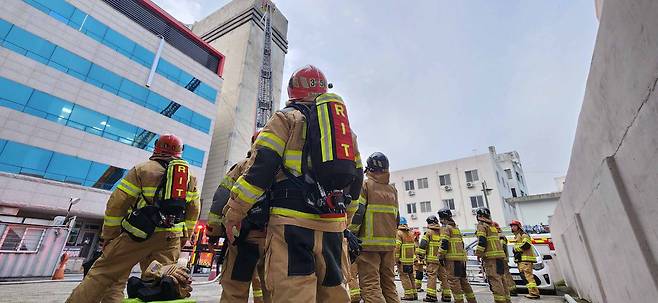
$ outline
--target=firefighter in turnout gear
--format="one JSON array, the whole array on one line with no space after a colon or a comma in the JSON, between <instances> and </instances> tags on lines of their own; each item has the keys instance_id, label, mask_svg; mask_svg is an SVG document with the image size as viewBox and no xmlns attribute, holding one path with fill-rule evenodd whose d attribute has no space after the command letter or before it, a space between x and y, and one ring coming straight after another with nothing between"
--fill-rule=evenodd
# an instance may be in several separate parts
<instances>
[{"instance_id":1,"label":"firefighter in turnout gear","mask_svg":"<svg viewBox=\"0 0 658 303\"><path fill-rule=\"evenodd\" d=\"M503 281L504 285L509 291L510 296L518 296L515 283L511 275L509 266L508 262L504 262L504 270ZM506 236L504 236L502 229L497 222L493 222L493 225L499 230L500 236L501 245L505 254L506 259L504 260L509 260L508 250L507 249L508 241Z\"/></svg>"},{"instance_id":2,"label":"firefighter in turnout gear","mask_svg":"<svg viewBox=\"0 0 658 303\"><path fill-rule=\"evenodd\" d=\"M404 295L401 300L407 300L409 301L418 299L417 292L415 285L415 277L413 268L415 255L415 247L414 234L409 229L406 218L400 216L400 223L398 227L395 256L397 261L399 275L404 291Z\"/></svg>"},{"instance_id":3,"label":"firefighter in turnout gear","mask_svg":"<svg viewBox=\"0 0 658 303\"><path fill-rule=\"evenodd\" d=\"M243 230L246 234L242 235L243 239L234 245L227 243L226 247L227 251L224 260L220 282L222 289L220 302L248 302L250 285L251 285L255 302L271 302L270 295L266 288L262 286L261 281L264 281L264 264L263 260L266 234L264 214L250 212L242 223L242 227L249 227L249 230ZM215 193L208 217L208 233L210 243L217 243L220 237L225 236L225 231L222 225L223 219L222 210L226 205L230 196L231 190L236 181L245 171L251 152L247 152L247 158L237 163L228 171ZM252 145L258 135L257 131L252 137ZM259 204L254 209L262 210L263 205Z\"/></svg>"},{"instance_id":4,"label":"firefighter in turnout gear","mask_svg":"<svg viewBox=\"0 0 658 303\"><path fill-rule=\"evenodd\" d=\"M503 281L504 267L504 263L507 262L503 248L500 241L500 234L491 220L491 214L489 208L479 208L475 211L478 222L476 233L478 240L478 244L475 251L475 255L482 261L482 265L485 272L493 293L494 302L499 303L505 303L510 302L508 289L504 285Z\"/></svg>"},{"instance_id":5,"label":"firefighter in turnout gear","mask_svg":"<svg viewBox=\"0 0 658 303\"><path fill-rule=\"evenodd\" d=\"M463 303L465 299L469 303L477 303L474 293L466 277L466 265L467 257L461 232L453 219L451 210L447 208L443 208L437 213L444 228L441 231L441 242L439 250L440 257L445 258L445 266L455 303Z\"/></svg>"},{"instance_id":6,"label":"firefighter in turnout gear","mask_svg":"<svg viewBox=\"0 0 658 303\"><path fill-rule=\"evenodd\" d=\"M363 242L363 251L357 260L359 275L359 281L362 297L365 302L400 302L394 281L395 277L395 252L398 221L398 208L397 191L389 182L389 162L385 155L379 152L374 152L367 160L366 174L368 178L364 181L361 193L357 203L348 210L349 214L354 213L350 227Z\"/></svg>"},{"instance_id":7,"label":"firefighter in turnout gear","mask_svg":"<svg viewBox=\"0 0 658 303\"><path fill-rule=\"evenodd\" d=\"M423 292L422 283L424 275L424 259L421 259L417 253L414 260L415 282L417 292ZM416 251L418 250L420 238L420 232L418 229L414 229L414 238Z\"/></svg>"},{"instance_id":8,"label":"firefighter in turnout gear","mask_svg":"<svg viewBox=\"0 0 658 303\"><path fill-rule=\"evenodd\" d=\"M268 191L267 200L270 205L265 250L265 284L275 302L349 302L349 294L345 285L349 276L348 241L343 238L348 237L345 209L350 203L352 195L357 196L361 189L362 173L356 139L350 128L345 105L340 97L327 91L327 81L320 70L312 66L307 66L293 73L288 86L289 101L286 108L273 114L256 139L244 173L236 181L231 190L231 196L224 210L224 224L229 242L234 243L236 234L240 234L241 223L255 203ZM351 247L350 251L358 251L358 247Z\"/></svg>"},{"instance_id":9,"label":"firefighter in turnout gear","mask_svg":"<svg viewBox=\"0 0 658 303\"><path fill-rule=\"evenodd\" d=\"M427 294L424 300L426 302L437 302L437 280L439 273L439 269L445 261L440 260L439 252L441 236L441 229L442 229L436 216L432 215L425 220L428 224L428 228L421 240L417 253L421 259L425 259L427 264L426 268L428 277L427 288ZM442 300L447 297L450 297L448 282L441 282L442 294ZM448 294L444 298L443 294Z\"/></svg>"},{"instance_id":10,"label":"firefighter in turnout gear","mask_svg":"<svg viewBox=\"0 0 658 303\"><path fill-rule=\"evenodd\" d=\"M514 249L513 248L515 262L517 263L519 271L526 282L526 285L529 293L525 296L530 299L540 299L540 293L537 287L533 274L533 264L537 262L530 236L523 230L521 222L517 220L513 220L510 225L515 236L515 240Z\"/></svg>"},{"instance_id":11,"label":"firefighter in turnout gear","mask_svg":"<svg viewBox=\"0 0 658 303\"><path fill-rule=\"evenodd\" d=\"M106 207L101 237L105 241L102 255L94 264L84 279L73 291L66 302L76 303L85 302L99 302L107 290L118 283L126 280L133 266L140 262L144 270L153 260L165 265L176 263L180 254L181 244L185 242L192 236L199 213L200 204L196 184L196 180L189 170L189 166L186 161L180 159L183 148L182 141L174 135L166 134L156 139L154 152L149 161L138 164L130 170L110 196Z\"/></svg>"}]
</instances>

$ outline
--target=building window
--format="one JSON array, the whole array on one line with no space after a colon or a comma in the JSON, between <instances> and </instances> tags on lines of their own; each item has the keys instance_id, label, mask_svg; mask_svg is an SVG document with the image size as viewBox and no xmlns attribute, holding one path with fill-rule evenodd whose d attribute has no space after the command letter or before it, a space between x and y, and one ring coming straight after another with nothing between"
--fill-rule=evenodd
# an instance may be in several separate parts
<instances>
[{"instance_id":1,"label":"building window","mask_svg":"<svg viewBox=\"0 0 658 303\"><path fill-rule=\"evenodd\" d=\"M10 23L0 20L0 42L3 47L56 69L87 83L95 86L119 97L168 117L164 111L172 104L179 106L174 115L169 118L208 134L210 130L211 120L207 117L195 112L190 109L162 96L147 88L115 73L23 29ZM95 123L94 117L81 116L84 121Z\"/></svg>"},{"instance_id":2,"label":"building window","mask_svg":"<svg viewBox=\"0 0 658 303\"><path fill-rule=\"evenodd\" d=\"M440 185L443 186L447 185L451 185L451 179L449 174L444 174L446 175L440 175L439 177Z\"/></svg>"},{"instance_id":3,"label":"building window","mask_svg":"<svg viewBox=\"0 0 658 303\"><path fill-rule=\"evenodd\" d=\"M421 212L424 213L431 212L431 205L430 201L422 201L424 202L420 202L420 204Z\"/></svg>"},{"instance_id":4,"label":"building window","mask_svg":"<svg viewBox=\"0 0 658 303\"><path fill-rule=\"evenodd\" d=\"M407 206L407 213L410 214L417 214L416 203L408 203Z\"/></svg>"},{"instance_id":5,"label":"building window","mask_svg":"<svg viewBox=\"0 0 658 303\"><path fill-rule=\"evenodd\" d=\"M520 183L521 181L521 177L519 173L518 172L514 172L516 173L516 178Z\"/></svg>"},{"instance_id":6,"label":"building window","mask_svg":"<svg viewBox=\"0 0 658 303\"><path fill-rule=\"evenodd\" d=\"M509 179L513 179L511 171L511 169L506 169L504 170L505 172L508 180Z\"/></svg>"},{"instance_id":7,"label":"building window","mask_svg":"<svg viewBox=\"0 0 658 303\"><path fill-rule=\"evenodd\" d=\"M428 179L426 178L420 178L422 179L417 179L418 185L418 189L423 189L428 188Z\"/></svg>"},{"instance_id":8,"label":"building window","mask_svg":"<svg viewBox=\"0 0 658 303\"><path fill-rule=\"evenodd\" d=\"M478 175L478 174L477 170L471 170L465 172L466 180L468 182L472 182L477 181L479 180Z\"/></svg>"},{"instance_id":9,"label":"building window","mask_svg":"<svg viewBox=\"0 0 658 303\"><path fill-rule=\"evenodd\" d=\"M512 197L517 197L517 193L515 188L511 188Z\"/></svg>"},{"instance_id":10,"label":"building window","mask_svg":"<svg viewBox=\"0 0 658 303\"><path fill-rule=\"evenodd\" d=\"M415 189L414 185L414 181L412 180L408 180L410 181L404 181L405 185L405 190L410 191L408 190L413 190Z\"/></svg>"},{"instance_id":11,"label":"building window","mask_svg":"<svg viewBox=\"0 0 658 303\"><path fill-rule=\"evenodd\" d=\"M455 210L455 206L454 199L444 199L443 201L442 199L445 208L447 208L451 210Z\"/></svg>"},{"instance_id":12,"label":"building window","mask_svg":"<svg viewBox=\"0 0 658 303\"><path fill-rule=\"evenodd\" d=\"M14 226L8 225L1 237L0 251L7 252L38 252L45 230L45 228L37 228L18 226Z\"/></svg>"},{"instance_id":13,"label":"building window","mask_svg":"<svg viewBox=\"0 0 658 303\"><path fill-rule=\"evenodd\" d=\"M151 151L153 151L156 134L133 125L78 105L2 77L0 77L0 107L6 107L79 130L117 142ZM185 144L183 158L193 165L201 167L203 163L205 152ZM139 136L146 132L153 136L151 144L139 146L135 143Z\"/></svg>"},{"instance_id":14,"label":"building window","mask_svg":"<svg viewBox=\"0 0 658 303\"><path fill-rule=\"evenodd\" d=\"M470 199L472 207L473 209L483 207L485 206L483 196L481 195L477 195L479 196L471 196Z\"/></svg>"}]
</instances>

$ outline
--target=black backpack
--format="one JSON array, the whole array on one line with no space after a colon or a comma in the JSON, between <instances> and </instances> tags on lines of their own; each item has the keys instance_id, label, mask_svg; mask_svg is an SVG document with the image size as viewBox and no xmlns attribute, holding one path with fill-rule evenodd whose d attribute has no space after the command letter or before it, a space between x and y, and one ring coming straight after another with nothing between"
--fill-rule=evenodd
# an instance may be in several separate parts
<instances>
[{"instance_id":1,"label":"black backpack","mask_svg":"<svg viewBox=\"0 0 658 303\"><path fill-rule=\"evenodd\" d=\"M292 103L288 106L298 110L306 117L306 139L302 153L302 173L309 174L326 192L344 189L354 181L357 175L355 148L346 108L342 99L338 95L331 93L326 93L317 97L315 104ZM309 170L308 160L310 156L312 166Z\"/></svg>"}]
</instances>

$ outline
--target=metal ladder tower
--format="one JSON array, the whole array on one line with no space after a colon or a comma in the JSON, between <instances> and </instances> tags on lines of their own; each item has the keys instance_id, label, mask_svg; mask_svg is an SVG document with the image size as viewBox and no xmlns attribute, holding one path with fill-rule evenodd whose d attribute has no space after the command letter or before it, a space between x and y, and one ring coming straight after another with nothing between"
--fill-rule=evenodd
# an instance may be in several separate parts
<instances>
[{"instance_id":1,"label":"metal ladder tower","mask_svg":"<svg viewBox=\"0 0 658 303\"><path fill-rule=\"evenodd\" d=\"M261 10L263 10L263 16L261 20L265 24L264 33L264 39L263 56L259 81L256 114L256 129L263 128L270 117L272 112L273 103L272 92L272 77L271 54L272 36L271 15L276 9L275 5L269 0L263 0L261 6Z\"/></svg>"}]
</instances>

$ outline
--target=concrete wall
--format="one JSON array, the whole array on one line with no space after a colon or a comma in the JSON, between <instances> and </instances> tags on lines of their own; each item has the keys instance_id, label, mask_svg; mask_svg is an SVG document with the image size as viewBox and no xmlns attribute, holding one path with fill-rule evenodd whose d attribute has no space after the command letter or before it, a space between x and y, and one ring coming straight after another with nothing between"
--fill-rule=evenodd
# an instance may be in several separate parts
<instances>
[{"instance_id":1,"label":"concrete wall","mask_svg":"<svg viewBox=\"0 0 658 303\"><path fill-rule=\"evenodd\" d=\"M550 193L507 199L507 202L515 206L516 218L521 221L525 225L532 225L532 226L540 224L549 225L549 218L553 215L561 194L562 193L556 192L554 193Z\"/></svg>"},{"instance_id":2,"label":"concrete wall","mask_svg":"<svg viewBox=\"0 0 658 303\"><path fill-rule=\"evenodd\" d=\"M199 36L221 52L228 58L224 66L224 77L223 90L217 112L217 123L215 127L206 175L205 190L202 194L203 207L201 217L206 218L214 192L229 167L245 157L251 145L250 139L255 129L256 104L263 53L264 32L261 21L260 1L252 0L234 0L202 20L195 23L191 29ZM273 16L272 66L274 110L279 108L284 59L287 48L286 38L288 22L278 9Z\"/></svg>"},{"instance_id":3,"label":"concrete wall","mask_svg":"<svg viewBox=\"0 0 658 303\"><path fill-rule=\"evenodd\" d=\"M654 302L658 296L658 278L656 274L658 251L658 172L656 165L658 158L658 96L655 92L658 76L658 3L653 0L606 0L603 8L598 36L577 129L564 191L552 220L552 229L558 256L567 283L578 290L581 296L593 302Z\"/></svg>"}]
</instances>

